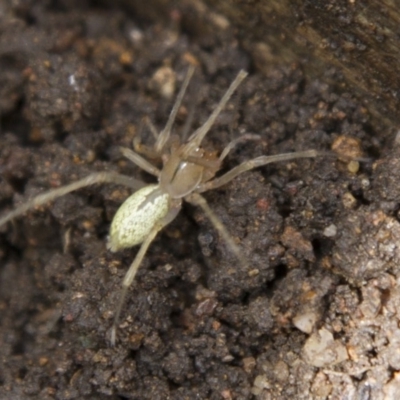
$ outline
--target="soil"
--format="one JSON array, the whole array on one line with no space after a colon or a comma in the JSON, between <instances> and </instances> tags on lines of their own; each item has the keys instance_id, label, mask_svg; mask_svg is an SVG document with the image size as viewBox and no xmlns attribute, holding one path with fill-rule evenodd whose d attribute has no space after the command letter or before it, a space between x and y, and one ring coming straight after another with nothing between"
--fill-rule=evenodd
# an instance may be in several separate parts
<instances>
[{"instance_id":1,"label":"soil","mask_svg":"<svg viewBox=\"0 0 400 400\"><path fill-rule=\"evenodd\" d=\"M178 217L157 238L149 250L128 295L119 326L117 347L109 346L110 331L123 277L138 250L134 248L111 254L105 247L111 218L131 190L117 185L91 186L39 207L0 229L0 399L312 399L395 399L400 387L399 325L400 303L399 145L394 132L371 124L364 103L343 89L340 94L323 81L342 80L336 69L327 70L321 79L309 80L303 73L302 63L276 66L262 74L235 37L235 30L223 16L209 12L194 29L186 28L193 19L177 8L171 9L166 22L151 23L125 11L78 2L1 2L0 73L1 144L0 149L0 207L2 215L44 190L58 187L97 171L118 171L150 183L155 181L121 156L119 146L130 147L135 136L150 144L153 138L142 122L147 115L159 131L163 128L190 62L198 66L178 115L175 132L181 134L194 106L193 129L205 120L241 68L251 72L207 136L204 147L218 151L242 133L258 133L262 140L239 145L227 158L223 170L260 155L314 149L325 153L320 157L274 164L243 174L220 189L204 193L207 200L240 247L249 264L241 265L201 211L186 203Z\"/></svg>"}]
</instances>

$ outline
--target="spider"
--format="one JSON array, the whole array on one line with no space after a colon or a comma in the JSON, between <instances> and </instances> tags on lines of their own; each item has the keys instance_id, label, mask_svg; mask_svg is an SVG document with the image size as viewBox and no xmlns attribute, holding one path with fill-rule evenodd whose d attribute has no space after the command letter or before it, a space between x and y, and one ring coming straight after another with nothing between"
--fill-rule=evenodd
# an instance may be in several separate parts
<instances>
[{"instance_id":1,"label":"spider","mask_svg":"<svg viewBox=\"0 0 400 400\"><path fill-rule=\"evenodd\" d=\"M188 139L185 143L180 143L179 137L170 134L186 90L195 68L190 66L186 75L165 127L159 134L149 122L150 129L155 139L154 146L150 147L141 144L139 140L134 141L134 151L128 148L121 148L122 154L140 168L157 178L159 183L148 185L131 177L108 171L94 173L80 180L39 195L4 215L0 220L0 226L21 215L30 209L49 202L68 193L93 184L110 183L123 185L136 190L120 207L112 220L107 246L112 252L142 244L124 277L111 331L111 346L115 345L118 322L127 292L148 249L158 232L173 220L180 211L183 200L200 207L212 224L241 263L246 265L246 261L224 225L210 208L201 193L214 189L226 184L242 173L273 162L313 157L323 154L315 150L302 151L268 156L261 156L244 162L219 177L214 177L220 169L223 160L236 145L244 140L260 139L258 135L245 134L229 143L218 156L204 150L201 146L203 140L236 89L247 76L247 72L241 70L231 84L210 116ZM158 168L144 157L161 160L162 169Z\"/></svg>"}]
</instances>

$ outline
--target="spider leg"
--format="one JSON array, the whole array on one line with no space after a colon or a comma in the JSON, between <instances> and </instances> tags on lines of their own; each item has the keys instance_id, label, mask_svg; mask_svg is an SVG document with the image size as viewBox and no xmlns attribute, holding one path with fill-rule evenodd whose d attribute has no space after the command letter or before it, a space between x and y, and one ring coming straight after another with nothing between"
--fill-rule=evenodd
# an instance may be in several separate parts
<instances>
[{"instance_id":1,"label":"spider leg","mask_svg":"<svg viewBox=\"0 0 400 400\"><path fill-rule=\"evenodd\" d=\"M154 146L155 153L160 153L170 136L170 133L177 114L182 102L185 93L190 80L194 72L195 68L194 66L190 66L186 75L183 83L171 112L169 118L165 127L160 133Z\"/></svg>"},{"instance_id":2,"label":"spider leg","mask_svg":"<svg viewBox=\"0 0 400 400\"><path fill-rule=\"evenodd\" d=\"M184 124L184 125L180 134L181 142L184 143L186 142L189 135L189 133L192 128L196 110L197 98L191 103L189 108L189 112Z\"/></svg>"},{"instance_id":3,"label":"spider leg","mask_svg":"<svg viewBox=\"0 0 400 400\"><path fill-rule=\"evenodd\" d=\"M154 239L161 228L157 225L155 226L142 244L139 251L136 256L134 260L128 270L124 278L122 285L116 310L112 327L111 332L111 346L114 347L116 343L116 332L118 323L128 290L132 282L143 259L151 243Z\"/></svg>"},{"instance_id":4,"label":"spider leg","mask_svg":"<svg viewBox=\"0 0 400 400\"><path fill-rule=\"evenodd\" d=\"M224 185L242 173L267 164L275 162L291 160L301 158L313 158L319 156L329 154L325 152L319 152L316 150L309 150L303 151L289 153L285 153L276 155L268 156L261 156L244 162L238 166L232 169L220 177L204 183L200 185L196 190L197 193L201 193L211 189L214 189Z\"/></svg>"},{"instance_id":5,"label":"spider leg","mask_svg":"<svg viewBox=\"0 0 400 400\"><path fill-rule=\"evenodd\" d=\"M142 120L141 124L141 128L140 131L142 131L142 128L143 124L146 125L148 129L149 129L153 136L156 141L158 140L159 134L156 128L148 116L145 116Z\"/></svg>"},{"instance_id":6,"label":"spider leg","mask_svg":"<svg viewBox=\"0 0 400 400\"><path fill-rule=\"evenodd\" d=\"M160 230L161 230L175 218L181 207L181 201L179 200L172 203L171 208L167 215L162 220L157 222L141 245L141 246L135 258L124 277L119 299L117 306L111 331L111 346L115 347L116 339L116 332L118 323L128 290L134 279L144 257L150 245Z\"/></svg>"},{"instance_id":7,"label":"spider leg","mask_svg":"<svg viewBox=\"0 0 400 400\"><path fill-rule=\"evenodd\" d=\"M212 211L204 197L197 193L193 193L183 198L188 202L201 208L214 227L222 237L230 249L235 255L238 259L242 266L247 266L247 262L239 248L234 241L232 237L222 222L213 211Z\"/></svg>"},{"instance_id":8,"label":"spider leg","mask_svg":"<svg viewBox=\"0 0 400 400\"><path fill-rule=\"evenodd\" d=\"M245 79L248 74L243 70L241 70L235 79L231 84L217 106L203 125L196 130L190 137L188 142L185 146L185 154L188 155L192 153L196 149L200 146L202 141L210 129L230 98L241 82Z\"/></svg>"},{"instance_id":9,"label":"spider leg","mask_svg":"<svg viewBox=\"0 0 400 400\"><path fill-rule=\"evenodd\" d=\"M133 141L133 147L135 152L139 154L141 154L150 159L160 159L160 154L156 153L153 148L148 147L147 145L143 145L139 137L135 137Z\"/></svg>"},{"instance_id":10,"label":"spider leg","mask_svg":"<svg viewBox=\"0 0 400 400\"><path fill-rule=\"evenodd\" d=\"M139 167L152 175L159 177L161 171L144 158L130 149L125 147L121 147L120 149L123 155Z\"/></svg>"},{"instance_id":11,"label":"spider leg","mask_svg":"<svg viewBox=\"0 0 400 400\"><path fill-rule=\"evenodd\" d=\"M236 145L245 141L252 140L256 141L257 140L261 140L261 136L253 134L244 134L244 135L231 141L224 149L221 154L218 161L222 162L229 153Z\"/></svg>"},{"instance_id":12,"label":"spider leg","mask_svg":"<svg viewBox=\"0 0 400 400\"><path fill-rule=\"evenodd\" d=\"M0 218L0 226L13 219L23 214L28 210L49 202L68 193L90 185L101 183L111 183L124 185L132 188L136 190L144 186L144 183L133 178L113 172L98 172L90 175L80 180L56 189L51 190L39 195L23 204L7 214Z\"/></svg>"},{"instance_id":13,"label":"spider leg","mask_svg":"<svg viewBox=\"0 0 400 400\"><path fill-rule=\"evenodd\" d=\"M211 169L215 169L216 171L220 169L221 163L219 159L218 159L213 160L201 158L203 157L191 156L190 155L186 157L185 156L184 160L197 165L200 165L206 168Z\"/></svg>"},{"instance_id":14,"label":"spider leg","mask_svg":"<svg viewBox=\"0 0 400 400\"><path fill-rule=\"evenodd\" d=\"M159 135L156 128L152 123L150 119L146 116L146 117L142 118L139 129L139 133L133 140L133 148L135 152L143 155L148 158L153 159L158 159L159 155L154 149L142 144L141 139L143 130L143 126L146 125L154 137L155 141L157 141Z\"/></svg>"}]
</instances>

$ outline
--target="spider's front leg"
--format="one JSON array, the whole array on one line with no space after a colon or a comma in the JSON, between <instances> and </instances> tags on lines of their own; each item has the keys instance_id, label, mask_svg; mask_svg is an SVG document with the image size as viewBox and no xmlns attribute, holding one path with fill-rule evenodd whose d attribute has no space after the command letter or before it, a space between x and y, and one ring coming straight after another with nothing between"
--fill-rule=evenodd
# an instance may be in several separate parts
<instances>
[{"instance_id":1,"label":"spider's front leg","mask_svg":"<svg viewBox=\"0 0 400 400\"><path fill-rule=\"evenodd\" d=\"M133 141L133 145L135 152L133 157L125 154L130 160L148 172L150 171L143 166L143 158L136 153L142 154L149 158L153 159L160 158L162 152L170 137L173 124L174 124L176 117L183 100L184 95L195 69L194 66L190 66L172 109L166 125L163 130L159 133L148 117L145 117L141 125L146 124L155 139L155 142L153 148L141 144L140 137L135 138ZM152 171L151 174L155 175Z\"/></svg>"},{"instance_id":2,"label":"spider's front leg","mask_svg":"<svg viewBox=\"0 0 400 400\"><path fill-rule=\"evenodd\" d=\"M136 154L140 154L150 159L156 159L160 158L160 154L155 151L153 147L150 147L146 145L142 144L141 140L142 136L142 133L144 129L144 124L148 128L156 142L158 140L159 134L156 128L151 121L147 115L142 120L140 124L139 132L138 136L134 137L133 142L133 148Z\"/></svg>"},{"instance_id":3,"label":"spider's front leg","mask_svg":"<svg viewBox=\"0 0 400 400\"><path fill-rule=\"evenodd\" d=\"M171 112L165 127L160 133L158 137L154 146L155 153L161 154L162 151L170 136L171 130L176 118L176 116L182 103L182 101L188 85L193 74L195 69L195 67L191 65L188 70L183 83Z\"/></svg>"},{"instance_id":4,"label":"spider's front leg","mask_svg":"<svg viewBox=\"0 0 400 400\"><path fill-rule=\"evenodd\" d=\"M123 155L131 161L140 168L145 171L154 176L159 177L160 173L160 170L148 161L135 152L130 149L125 147L121 147L120 149Z\"/></svg>"}]
</instances>

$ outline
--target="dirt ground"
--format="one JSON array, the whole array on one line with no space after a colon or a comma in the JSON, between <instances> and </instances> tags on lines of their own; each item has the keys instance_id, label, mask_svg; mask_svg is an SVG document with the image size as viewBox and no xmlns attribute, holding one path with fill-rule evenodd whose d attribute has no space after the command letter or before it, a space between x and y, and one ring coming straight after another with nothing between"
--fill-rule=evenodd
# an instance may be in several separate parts
<instances>
[{"instance_id":1,"label":"dirt ground","mask_svg":"<svg viewBox=\"0 0 400 400\"><path fill-rule=\"evenodd\" d=\"M140 125L146 115L162 130L190 62L198 65L174 129L180 134L194 105L194 128L204 121L241 68L250 73L214 126L203 145L217 151L242 133L258 133L263 140L241 145L227 157L224 170L257 156L314 148L327 153L320 157L271 165L244 174L222 188L205 194L207 200L239 245L249 264L241 266L200 210L186 204L177 219L160 234L148 252L129 294L120 322L117 347L109 347L110 330L122 279L138 249L112 253L105 249L110 219L131 190L115 185L94 186L69 194L0 228L0 399L140 399L236 399L395 399L400 390L400 248L399 200L400 196L400 146L396 141L396 130L386 131L370 124L366 107L342 86L340 93L320 79L312 81L304 76L301 64L275 66L262 74L251 56L243 51L228 20L210 11L194 30L187 27L195 19L178 8L171 10L166 23L149 24L122 10L89 6L84 2L0 2L0 100L1 120L0 153L0 205L1 215L46 189L59 187L96 171L113 170L153 183L153 178L122 158L118 146L131 147L133 138L139 135L150 144L153 136ZM327 69L326 78L340 82L340 73Z\"/></svg>"}]
</instances>

